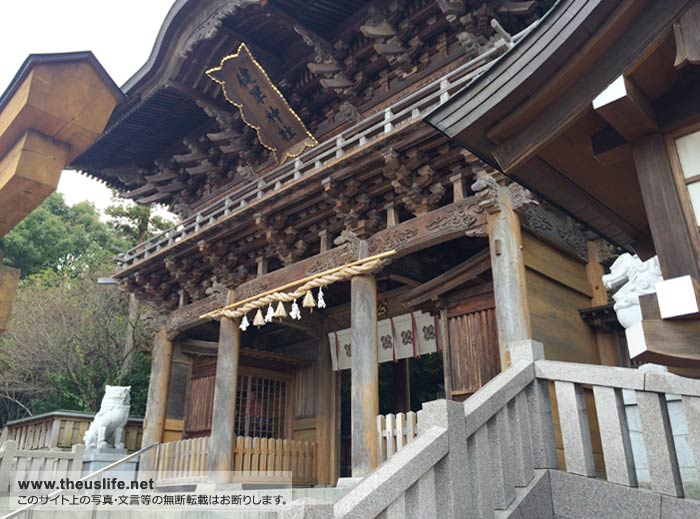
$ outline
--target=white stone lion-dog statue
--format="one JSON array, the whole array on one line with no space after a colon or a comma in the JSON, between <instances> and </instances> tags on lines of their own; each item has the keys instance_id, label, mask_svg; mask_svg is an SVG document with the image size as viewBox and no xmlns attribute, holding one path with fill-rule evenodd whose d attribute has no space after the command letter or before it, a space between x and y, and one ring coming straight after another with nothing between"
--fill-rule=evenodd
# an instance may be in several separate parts
<instances>
[{"instance_id":1,"label":"white stone lion-dog statue","mask_svg":"<svg viewBox=\"0 0 700 519\"><path fill-rule=\"evenodd\" d=\"M602 277L602 281L608 290L615 291L612 297L615 301L614 308L619 322L626 329L641 321L642 317L639 296L656 292L656 284L663 280L658 258L654 257L644 262L640 260L638 256L626 253L619 256L611 266L610 273Z\"/></svg>"},{"instance_id":2,"label":"white stone lion-dog statue","mask_svg":"<svg viewBox=\"0 0 700 519\"><path fill-rule=\"evenodd\" d=\"M108 439L113 438L114 447L118 449L124 449L124 432L130 409L130 386L114 386L106 385L100 409L82 438L86 449L102 449L110 446Z\"/></svg>"}]
</instances>

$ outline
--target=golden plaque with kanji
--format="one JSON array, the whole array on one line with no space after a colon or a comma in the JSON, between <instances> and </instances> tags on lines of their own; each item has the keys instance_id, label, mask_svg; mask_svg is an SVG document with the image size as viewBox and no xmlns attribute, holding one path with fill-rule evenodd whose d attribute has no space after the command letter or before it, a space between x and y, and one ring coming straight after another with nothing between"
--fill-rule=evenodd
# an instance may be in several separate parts
<instances>
[{"instance_id":1,"label":"golden plaque with kanji","mask_svg":"<svg viewBox=\"0 0 700 519\"><path fill-rule=\"evenodd\" d=\"M282 94L272 82L263 68L255 59L245 43L241 43L236 53L223 58L219 66L206 71L207 76L220 85L227 101L236 106L240 111L242 119L247 125L255 129L260 143L272 152L278 164L282 164L289 158L299 156L305 149L316 146L318 142L307 129L302 121L289 105Z\"/></svg>"}]
</instances>

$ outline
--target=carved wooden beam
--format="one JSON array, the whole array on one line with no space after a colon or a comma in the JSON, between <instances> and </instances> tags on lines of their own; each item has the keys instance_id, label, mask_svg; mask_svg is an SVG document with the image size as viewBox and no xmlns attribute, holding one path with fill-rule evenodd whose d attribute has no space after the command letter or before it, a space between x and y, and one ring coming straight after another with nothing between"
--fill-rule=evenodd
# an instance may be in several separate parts
<instances>
[{"instance_id":1,"label":"carved wooden beam","mask_svg":"<svg viewBox=\"0 0 700 519\"><path fill-rule=\"evenodd\" d=\"M297 230L292 226L287 217L280 213L272 217L268 217L259 212L254 215L254 225L265 237L268 243L267 248L270 254L278 257L282 263L286 266L293 264L302 257L308 246L308 241L299 237Z\"/></svg>"},{"instance_id":2,"label":"carved wooden beam","mask_svg":"<svg viewBox=\"0 0 700 519\"><path fill-rule=\"evenodd\" d=\"M200 319L200 316L223 306L226 301L226 295L223 293L218 293L173 311L168 315L165 326L168 331L169 336L174 337L180 332L206 322L205 320Z\"/></svg>"},{"instance_id":3,"label":"carved wooden beam","mask_svg":"<svg viewBox=\"0 0 700 519\"><path fill-rule=\"evenodd\" d=\"M469 197L459 202L447 205L427 214L378 232L367 240L369 254L376 254L394 249L398 252L392 258L397 258L428 247L463 236L480 237L487 237L486 215L478 206L475 197ZM236 291L238 299L254 296L264 291L314 273L336 267L357 259L357 252L351 247L344 245L299 261L285 268L277 270L243 284Z\"/></svg>"},{"instance_id":4,"label":"carved wooden beam","mask_svg":"<svg viewBox=\"0 0 700 519\"><path fill-rule=\"evenodd\" d=\"M469 197L457 203L450 204L430 213L376 233L367 243L370 253L374 254L393 249L397 250L396 256L401 257L430 246L463 236L486 237L486 214L480 210L474 197ZM287 267L257 277L244 283L235 289L237 300L252 297L267 290L306 276L343 265L358 258L358 249L347 243L333 249L299 261ZM168 320L168 330L182 330L202 323L199 316L223 306L225 298L219 293L170 313Z\"/></svg>"},{"instance_id":5,"label":"carved wooden beam","mask_svg":"<svg viewBox=\"0 0 700 519\"><path fill-rule=\"evenodd\" d=\"M215 10L194 29L184 42L183 47L180 51L181 58L188 58L199 44L204 41L213 39L222 27L224 19L233 15L237 12L239 8L244 8L250 5L261 4L260 0L235 0L230 2L226 2L220 7Z\"/></svg>"}]
</instances>

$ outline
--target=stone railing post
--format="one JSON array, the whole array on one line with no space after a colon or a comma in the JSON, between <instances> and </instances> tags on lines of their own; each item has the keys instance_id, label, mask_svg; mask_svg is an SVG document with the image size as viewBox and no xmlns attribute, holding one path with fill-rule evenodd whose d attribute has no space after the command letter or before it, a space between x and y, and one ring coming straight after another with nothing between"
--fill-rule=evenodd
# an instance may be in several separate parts
<instances>
[{"instance_id":1,"label":"stone railing post","mask_svg":"<svg viewBox=\"0 0 700 519\"><path fill-rule=\"evenodd\" d=\"M542 469L547 468L557 468L558 464L550 398L548 386L548 381L536 379L526 390L527 403L530 416L530 433L532 448L534 468ZM520 362L534 362L545 359L543 343L532 340L513 341L508 346L512 364Z\"/></svg>"},{"instance_id":2,"label":"stone railing post","mask_svg":"<svg viewBox=\"0 0 700 519\"><path fill-rule=\"evenodd\" d=\"M424 403L418 419L419 435L425 432L433 426L445 427L448 431L449 450L447 456L435 466L435 487L437 492L436 501L438 508L437 517L449 519L461 519L469 516L470 494L468 471L468 462L466 424L463 404L443 399Z\"/></svg>"},{"instance_id":3,"label":"stone railing post","mask_svg":"<svg viewBox=\"0 0 700 519\"><path fill-rule=\"evenodd\" d=\"M278 519L329 519L333 518L333 504L323 502L309 498L302 498L292 502L278 512Z\"/></svg>"},{"instance_id":4,"label":"stone railing post","mask_svg":"<svg viewBox=\"0 0 700 519\"><path fill-rule=\"evenodd\" d=\"M10 490L11 478L11 473L13 469L14 459L17 451L16 442L13 440L8 440L3 443L3 447L0 451L0 492L6 492Z\"/></svg>"},{"instance_id":5,"label":"stone railing post","mask_svg":"<svg viewBox=\"0 0 700 519\"><path fill-rule=\"evenodd\" d=\"M84 454L85 450L85 446L81 444L77 444L72 446L71 452L73 453L73 458L70 471L74 473L80 474L82 471Z\"/></svg>"},{"instance_id":6,"label":"stone railing post","mask_svg":"<svg viewBox=\"0 0 700 519\"><path fill-rule=\"evenodd\" d=\"M532 362L545 359L543 343L532 340L520 340L518 341L514 341L507 345L510 354L511 362L513 365L520 361L525 361Z\"/></svg>"}]
</instances>

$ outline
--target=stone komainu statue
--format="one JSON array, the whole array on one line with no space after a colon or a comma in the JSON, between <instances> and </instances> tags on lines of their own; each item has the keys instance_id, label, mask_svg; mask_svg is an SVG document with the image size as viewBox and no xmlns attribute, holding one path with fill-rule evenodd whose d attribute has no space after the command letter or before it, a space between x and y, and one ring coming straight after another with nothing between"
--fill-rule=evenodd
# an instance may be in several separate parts
<instances>
[{"instance_id":1,"label":"stone komainu statue","mask_svg":"<svg viewBox=\"0 0 700 519\"><path fill-rule=\"evenodd\" d=\"M130 386L125 387L105 385L105 394L102 400L100 409L94 418L83 438L86 449L95 449L109 447L108 439L113 438L114 446L119 449L124 449L124 430L128 419L130 408Z\"/></svg>"},{"instance_id":2,"label":"stone komainu statue","mask_svg":"<svg viewBox=\"0 0 700 519\"><path fill-rule=\"evenodd\" d=\"M615 302L614 307L618 320L625 329L629 328L642 320L639 296L656 292L656 283L663 280L657 256L643 262L636 256L626 253L619 256L610 268L610 274L602 276L602 282L609 290L614 291L613 298Z\"/></svg>"}]
</instances>

